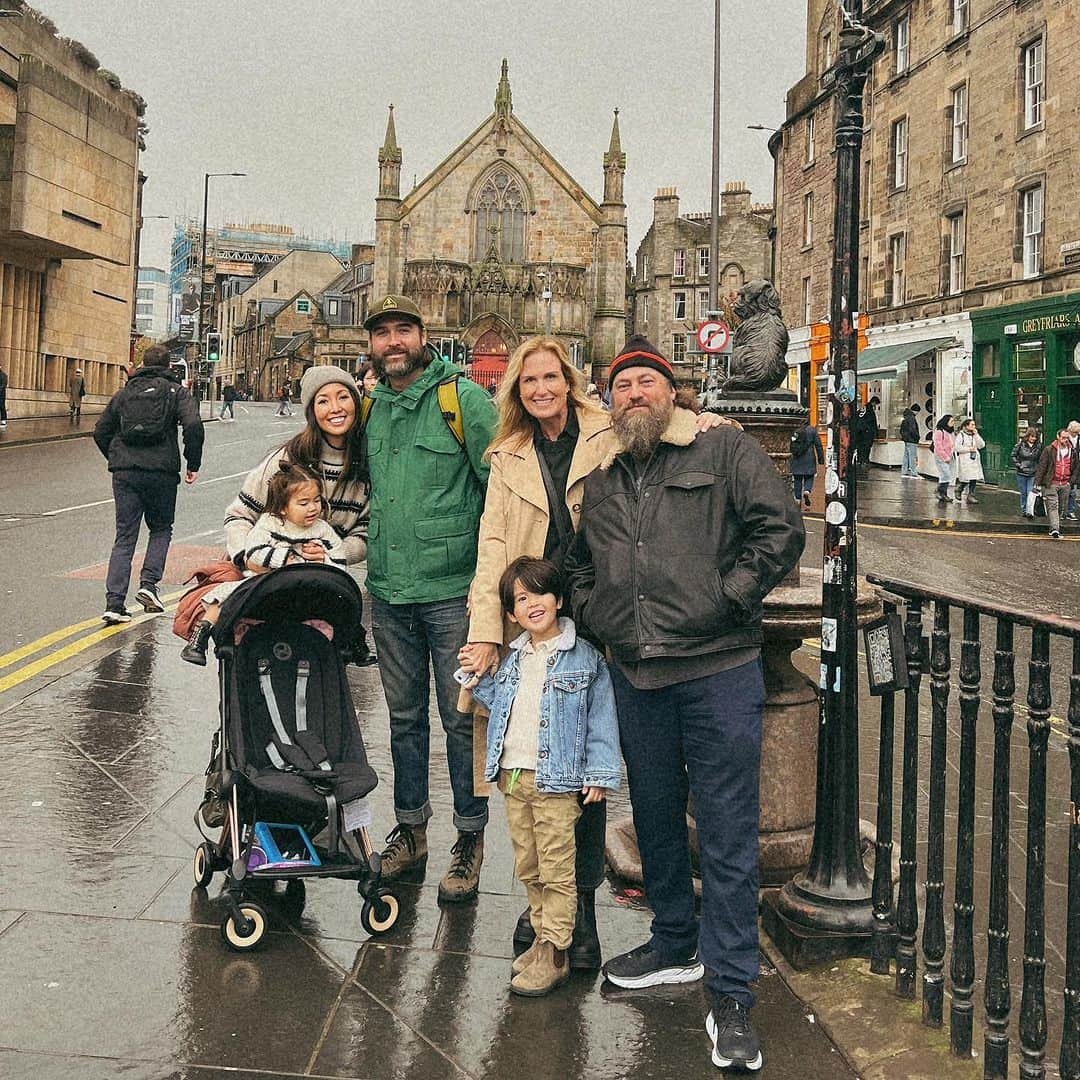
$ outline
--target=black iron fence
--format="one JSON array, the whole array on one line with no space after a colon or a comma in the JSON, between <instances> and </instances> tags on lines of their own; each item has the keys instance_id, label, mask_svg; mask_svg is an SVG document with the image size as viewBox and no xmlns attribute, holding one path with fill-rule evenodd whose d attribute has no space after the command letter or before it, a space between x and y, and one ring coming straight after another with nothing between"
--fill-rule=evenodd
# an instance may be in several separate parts
<instances>
[{"instance_id":1,"label":"black iron fence","mask_svg":"<svg viewBox=\"0 0 1080 1080\"><path fill-rule=\"evenodd\" d=\"M1080 1079L1080 764L1080 622L1026 611L870 574L869 581L882 592L886 614L902 614L908 685L903 695L901 767L899 881L895 904L893 875L894 731L896 691L881 696L872 972L888 975L894 958L897 995L915 998L918 972L919 897L916 880L918 851L926 846L921 947L923 1023L942 1027L946 990L947 922L951 930L948 978L951 1047L956 1056L971 1057L976 980L975 928L985 919L985 963L982 989L985 1018L984 1076L1002 1080L1008 1076L1014 1001L1010 962L1010 896L1023 910L1022 986L1017 1021L1020 1077L1027 1080L1045 1077L1049 1030L1046 991L1047 750L1051 727L1051 641L1066 667L1071 648L1067 721L1069 792L1068 851L1065 893L1064 930L1064 992L1059 1063L1064 1080ZM983 700L983 620L994 623L992 694L993 746L989 844L979 843L982 865L976 866L976 758L985 742L978 729ZM1026 816L1024 879L1010 877L1010 830L1013 725L1017 707L1027 715ZM930 697L929 759L924 791L927 810L924 839L919 836L920 775L920 694L927 675ZM963 616L958 675L959 747L950 747L949 701L952 684L952 613ZM1025 708L1016 704L1016 630L1030 636ZM947 815L956 819L952 919L945 912ZM976 910L976 872L986 884L986 911ZM947 774L957 772L955 802L946 807ZM1051 867L1065 869L1064 852L1054 851Z\"/></svg>"}]
</instances>

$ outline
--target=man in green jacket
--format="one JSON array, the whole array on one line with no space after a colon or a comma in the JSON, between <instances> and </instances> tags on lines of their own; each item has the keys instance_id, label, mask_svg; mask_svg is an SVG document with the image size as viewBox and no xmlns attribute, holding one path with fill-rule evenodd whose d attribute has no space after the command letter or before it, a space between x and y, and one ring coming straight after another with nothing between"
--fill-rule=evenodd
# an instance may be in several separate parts
<instances>
[{"instance_id":1,"label":"man in green jacket","mask_svg":"<svg viewBox=\"0 0 1080 1080\"><path fill-rule=\"evenodd\" d=\"M427 857L426 823L432 812L428 796L430 663L444 732L458 838L453 847L450 868L438 887L441 900L469 900L477 894L488 800L474 795L472 717L457 710L456 656L467 637L466 597L475 570L479 524L483 509L489 465L482 458L493 436L496 414L487 394L429 348L420 310L408 297L390 295L378 300L364 324L369 333L371 362L378 377L365 427L372 486L368 540L368 589L372 597L372 627L379 654L380 675L390 715L396 822L382 856L382 876L392 879Z\"/></svg>"}]
</instances>

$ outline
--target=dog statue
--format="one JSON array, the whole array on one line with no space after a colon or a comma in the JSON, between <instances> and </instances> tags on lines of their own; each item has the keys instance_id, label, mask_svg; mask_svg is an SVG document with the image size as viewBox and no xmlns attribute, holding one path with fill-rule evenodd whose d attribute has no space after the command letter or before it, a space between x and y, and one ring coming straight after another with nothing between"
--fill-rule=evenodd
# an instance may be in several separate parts
<instances>
[{"instance_id":1,"label":"dog statue","mask_svg":"<svg viewBox=\"0 0 1080 1080\"><path fill-rule=\"evenodd\" d=\"M741 320L734 334L732 357L729 376L722 388L723 394L735 390L765 393L777 389L787 376L786 354L789 338L781 313L779 295L771 282L763 279L747 281L740 289L734 307L734 313Z\"/></svg>"}]
</instances>

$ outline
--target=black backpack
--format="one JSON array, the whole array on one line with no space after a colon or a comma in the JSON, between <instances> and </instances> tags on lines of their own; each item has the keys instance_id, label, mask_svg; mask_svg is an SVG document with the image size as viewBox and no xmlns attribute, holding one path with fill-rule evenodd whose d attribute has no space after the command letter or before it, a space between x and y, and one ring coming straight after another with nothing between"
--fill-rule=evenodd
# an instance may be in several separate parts
<instances>
[{"instance_id":1,"label":"black backpack","mask_svg":"<svg viewBox=\"0 0 1080 1080\"><path fill-rule=\"evenodd\" d=\"M798 458L811 448L812 444L812 440L807 434L806 428L804 427L790 437L790 453L793 458Z\"/></svg>"},{"instance_id":2,"label":"black backpack","mask_svg":"<svg viewBox=\"0 0 1080 1080\"><path fill-rule=\"evenodd\" d=\"M158 378L141 378L130 381L120 392L116 405L119 422L119 437L126 445L149 445L161 442L176 425L175 400L178 386L171 380L163 376Z\"/></svg>"}]
</instances>

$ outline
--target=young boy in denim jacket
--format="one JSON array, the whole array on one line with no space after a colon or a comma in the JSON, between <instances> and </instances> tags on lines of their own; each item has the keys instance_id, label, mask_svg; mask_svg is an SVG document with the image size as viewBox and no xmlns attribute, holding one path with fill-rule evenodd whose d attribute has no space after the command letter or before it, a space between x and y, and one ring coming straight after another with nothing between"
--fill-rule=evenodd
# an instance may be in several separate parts
<instances>
[{"instance_id":1,"label":"young boy in denim jacket","mask_svg":"<svg viewBox=\"0 0 1080 1080\"><path fill-rule=\"evenodd\" d=\"M594 646L577 637L573 620L557 617L563 589L557 567L545 560L522 556L511 563L500 579L499 589L503 610L525 631L511 643L509 652L494 675L486 674L470 690L489 710L485 774L504 793L517 876L526 887L536 941L513 963L512 992L526 996L543 996L569 978L566 952L571 942L576 913L575 826L584 804L600 801L621 783L615 701L607 665Z\"/></svg>"}]
</instances>

